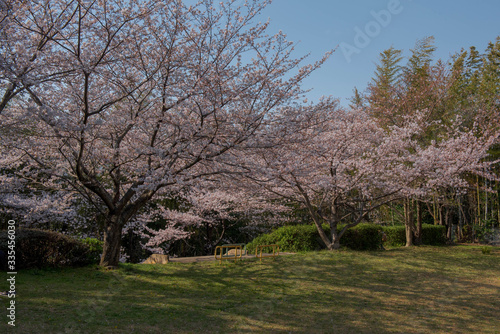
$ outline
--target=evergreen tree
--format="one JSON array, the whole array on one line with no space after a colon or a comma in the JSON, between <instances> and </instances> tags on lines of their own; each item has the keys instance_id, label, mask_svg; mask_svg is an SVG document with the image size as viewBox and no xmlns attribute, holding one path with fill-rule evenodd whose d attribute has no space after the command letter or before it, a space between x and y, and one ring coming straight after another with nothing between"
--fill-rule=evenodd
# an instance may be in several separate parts
<instances>
[{"instance_id":1,"label":"evergreen tree","mask_svg":"<svg viewBox=\"0 0 500 334\"><path fill-rule=\"evenodd\" d=\"M368 113L387 129L392 125L401 126L409 116L415 115L418 110L428 110L426 122L431 121L427 130L417 138L414 138L416 145L422 149L440 138L445 138L449 128L455 121L457 115L461 117L463 127L471 129L474 124L479 125L477 136L482 135L482 129L486 130L499 125L500 49L499 39L494 43L490 43L484 56L472 46L468 51L462 50L453 57L449 67L440 60L434 62L433 58L435 50L434 37L430 36L417 41L405 65L401 66L401 50L396 50L392 47L380 54L380 59L374 76L368 87L367 104ZM453 210L460 212L470 211L463 208L461 202L457 204L456 191L452 188L447 189L436 189L435 195L429 198L408 198L402 203L405 209L405 224L407 228L408 246L412 243L412 235L418 239L421 235L422 209L421 200L432 204L435 212L435 221L448 225L448 233L451 237L451 223L448 218L454 215ZM486 208L486 203L478 205ZM477 183L475 178L470 184ZM477 199L484 202L484 198Z\"/></svg>"},{"instance_id":2,"label":"evergreen tree","mask_svg":"<svg viewBox=\"0 0 500 334\"><path fill-rule=\"evenodd\" d=\"M369 111L370 115L376 118L382 125L393 125L395 122L392 116L397 112L394 101L397 97L396 90L401 72L401 67L400 63L402 59L402 50L398 50L391 46L389 49L387 49L380 53L379 63L376 67L374 77L368 86L368 93L367 100L369 104Z\"/></svg>"},{"instance_id":3,"label":"evergreen tree","mask_svg":"<svg viewBox=\"0 0 500 334\"><path fill-rule=\"evenodd\" d=\"M412 54L403 70L404 74L410 78L423 77L428 76L428 71L431 65L433 59L433 55L436 48L434 45L435 38L433 36L429 36L424 38L417 41L414 48L410 50Z\"/></svg>"},{"instance_id":4,"label":"evergreen tree","mask_svg":"<svg viewBox=\"0 0 500 334\"><path fill-rule=\"evenodd\" d=\"M364 107L364 98L362 94L358 91L357 87L354 87L353 91L354 95L350 100L350 102L351 102L349 106L353 109L363 109Z\"/></svg>"},{"instance_id":5,"label":"evergreen tree","mask_svg":"<svg viewBox=\"0 0 500 334\"><path fill-rule=\"evenodd\" d=\"M486 50L486 54L483 58L479 82L479 91L483 98L484 106L488 109L493 109L498 114L500 103L500 37L497 38L495 43L490 42Z\"/></svg>"}]
</instances>

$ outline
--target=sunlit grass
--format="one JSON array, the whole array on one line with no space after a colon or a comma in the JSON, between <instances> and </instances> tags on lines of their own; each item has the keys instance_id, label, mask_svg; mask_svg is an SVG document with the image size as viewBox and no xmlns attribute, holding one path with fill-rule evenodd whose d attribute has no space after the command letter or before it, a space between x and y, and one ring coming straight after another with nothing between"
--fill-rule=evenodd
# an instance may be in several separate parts
<instances>
[{"instance_id":1,"label":"sunlit grass","mask_svg":"<svg viewBox=\"0 0 500 334\"><path fill-rule=\"evenodd\" d=\"M480 247L434 247L400 248L376 252L355 252L351 251L306 253L265 260L262 265L258 261L247 260L236 264L208 262L189 264L147 265L123 265L116 271L99 270L93 267L58 270L31 270L17 273L17 307L16 332L23 333L500 333L500 250L494 247L490 254L482 254ZM0 332L8 328L4 315ZM6 290L7 284L4 279L0 284L0 290ZM6 308L8 300L2 300Z\"/></svg>"}]
</instances>

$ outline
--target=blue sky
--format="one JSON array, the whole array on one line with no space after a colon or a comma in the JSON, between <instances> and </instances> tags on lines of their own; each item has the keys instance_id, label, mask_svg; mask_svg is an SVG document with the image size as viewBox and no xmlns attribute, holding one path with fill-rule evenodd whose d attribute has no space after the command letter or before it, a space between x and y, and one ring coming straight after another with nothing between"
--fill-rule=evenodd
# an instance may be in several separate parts
<instances>
[{"instance_id":1,"label":"blue sky","mask_svg":"<svg viewBox=\"0 0 500 334\"><path fill-rule=\"evenodd\" d=\"M405 51L403 56L407 56L417 40L430 35L435 36L436 59L449 60L450 56L461 49L476 46L480 52L484 51L489 41L494 41L500 34L500 0L458 0L454 1L408 0L274 0L272 4L266 8L261 18L264 22L268 17L271 21L270 34L281 30L287 34L288 40L300 43L296 47L296 57L310 53L310 62L320 59L324 53L337 47L336 51L327 62L304 82L304 87L313 89L308 95L309 99L316 100L323 95L330 95L340 98L343 105L347 105L355 85L361 92L372 78L380 52L392 46Z\"/></svg>"}]
</instances>

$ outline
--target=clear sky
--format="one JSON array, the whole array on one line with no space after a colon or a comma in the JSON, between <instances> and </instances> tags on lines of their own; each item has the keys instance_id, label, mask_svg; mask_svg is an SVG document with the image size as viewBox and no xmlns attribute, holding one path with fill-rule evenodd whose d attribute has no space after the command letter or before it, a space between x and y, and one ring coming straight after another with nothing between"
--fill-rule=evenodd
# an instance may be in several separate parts
<instances>
[{"instance_id":1,"label":"clear sky","mask_svg":"<svg viewBox=\"0 0 500 334\"><path fill-rule=\"evenodd\" d=\"M437 49L435 55L436 59L449 60L451 55L463 49L474 45L482 53L490 42L500 35L500 0L457 0L453 1L435 0L283 0L274 0L261 17L262 21L271 20L270 33L280 30L287 34L288 40L300 43L296 48L296 58L310 52L310 62L320 59L324 53L337 47L336 51L325 64L306 80L303 87L314 89L308 95L309 99L316 100L323 95L330 95L340 98L343 105L347 105L355 85L362 92L373 75L380 52L392 46L405 51L404 55L408 56L417 39L433 35Z\"/></svg>"}]
</instances>

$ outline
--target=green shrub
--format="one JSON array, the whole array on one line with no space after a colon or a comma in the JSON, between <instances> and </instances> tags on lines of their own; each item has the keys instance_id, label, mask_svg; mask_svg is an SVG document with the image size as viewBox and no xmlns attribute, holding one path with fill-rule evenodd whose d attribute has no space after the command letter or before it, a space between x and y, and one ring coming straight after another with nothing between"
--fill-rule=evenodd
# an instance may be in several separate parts
<instances>
[{"instance_id":1,"label":"green shrub","mask_svg":"<svg viewBox=\"0 0 500 334\"><path fill-rule=\"evenodd\" d=\"M89 247L77 239L55 232L36 229L23 229L21 228L16 230L16 243L15 247L16 257L16 270L30 268L56 267L65 266L85 265L90 263L89 258L90 251ZM0 249L7 253L8 247L8 235L7 231L0 231Z\"/></svg>"},{"instance_id":2,"label":"green shrub","mask_svg":"<svg viewBox=\"0 0 500 334\"><path fill-rule=\"evenodd\" d=\"M382 230L382 227L378 225L363 223L356 226L347 230L346 231L340 240L341 245L354 250L375 250L379 249L382 243L382 238L381 234Z\"/></svg>"},{"instance_id":3,"label":"green shrub","mask_svg":"<svg viewBox=\"0 0 500 334\"><path fill-rule=\"evenodd\" d=\"M280 251L292 252L309 251L321 248L317 240L318 234L315 226L309 225L297 225L295 226L287 226L281 227L270 233L259 236L247 245L247 251L250 253L254 253L257 246L262 245L278 244L280 247Z\"/></svg>"},{"instance_id":4,"label":"green shrub","mask_svg":"<svg viewBox=\"0 0 500 334\"><path fill-rule=\"evenodd\" d=\"M86 245L89 249L89 252L87 257L89 261L89 262L94 263L101 261L100 260L101 255L103 251L103 241L99 240L95 238L86 238L81 240L82 243Z\"/></svg>"},{"instance_id":5,"label":"green shrub","mask_svg":"<svg viewBox=\"0 0 500 334\"><path fill-rule=\"evenodd\" d=\"M385 243L385 245L396 247L404 246L406 243L406 239L405 226L403 225L398 225L396 226L387 226L383 227L383 231L384 231L387 237L387 239Z\"/></svg>"},{"instance_id":6,"label":"green shrub","mask_svg":"<svg viewBox=\"0 0 500 334\"><path fill-rule=\"evenodd\" d=\"M437 246L446 244L446 226L440 225L422 224L422 245L433 245ZM406 245L406 234L404 225L398 225L396 226L389 226L383 227L383 230L386 234L387 238L386 245L397 247Z\"/></svg>"},{"instance_id":7,"label":"green shrub","mask_svg":"<svg viewBox=\"0 0 500 334\"><path fill-rule=\"evenodd\" d=\"M274 236L277 240L277 244L279 245L281 249L291 252L310 251L320 248L318 244L317 238L318 234L315 226L309 225L298 225L296 226L286 226L278 229L274 232Z\"/></svg>"},{"instance_id":8,"label":"green shrub","mask_svg":"<svg viewBox=\"0 0 500 334\"><path fill-rule=\"evenodd\" d=\"M484 245L481 249L482 254L488 255L491 254L491 247L485 246Z\"/></svg>"},{"instance_id":9,"label":"green shrub","mask_svg":"<svg viewBox=\"0 0 500 334\"><path fill-rule=\"evenodd\" d=\"M279 244L278 239L277 239L275 234L271 233L267 234L264 234L257 237L249 243L248 243L246 248L248 253L253 254L255 253L256 247L260 245L264 245ZM280 249L281 251L285 251L281 246L280 244Z\"/></svg>"},{"instance_id":10,"label":"green shrub","mask_svg":"<svg viewBox=\"0 0 500 334\"><path fill-rule=\"evenodd\" d=\"M445 245L447 240L446 237L446 226L441 225L422 224L422 244L427 245L433 245L437 246L441 245Z\"/></svg>"},{"instance_id":11,"label":"green shrub","mask_svg":"<svg viewBox=\"0 0 500 334\"><path fill-rule=\"evenodd\" d=\"M320 237L315 225L297 225L295 226L287 226L281 227L268 234L261 235L247 245L247 251L252 254L258 245L278 244L280 247L280 251L291 252L312 251L326 248ZM381 235L382 227L371 224L360 224L355 227L348 229L342 237L340 241L341 246L345 246L355 250L374 250L379 248L381 244ZM330 236L330 227L327 225L323 225L326 234ZM339 226L339 230L343 227L344 226Z\"/></svg>"}]
</instances>

